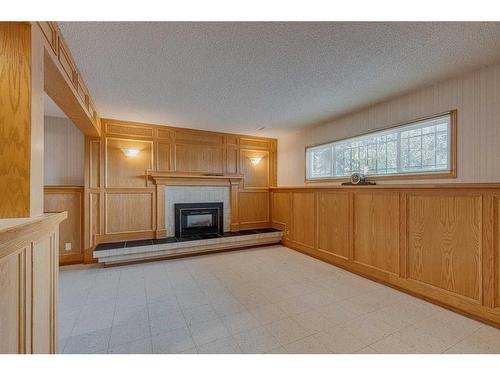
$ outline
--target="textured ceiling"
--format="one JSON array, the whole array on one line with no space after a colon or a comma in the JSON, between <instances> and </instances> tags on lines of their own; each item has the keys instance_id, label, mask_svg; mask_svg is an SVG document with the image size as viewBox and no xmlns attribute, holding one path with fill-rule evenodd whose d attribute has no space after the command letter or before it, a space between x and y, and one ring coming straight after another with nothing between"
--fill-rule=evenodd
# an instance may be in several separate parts
<instances>
[{"instance_id":1,"label":"textured ceiling","mask_svg":"<svg viewBox=\"0 0 500 375\"><path fill-rule=\"evenodd\" d=\"M100 115L104 117L213 130L277 136L288 130L338 116L388 97L500 60L500 23L260 23L224 23L76 22L60 22L59 26L94 98Z\"/></svg>"}]
</instances>

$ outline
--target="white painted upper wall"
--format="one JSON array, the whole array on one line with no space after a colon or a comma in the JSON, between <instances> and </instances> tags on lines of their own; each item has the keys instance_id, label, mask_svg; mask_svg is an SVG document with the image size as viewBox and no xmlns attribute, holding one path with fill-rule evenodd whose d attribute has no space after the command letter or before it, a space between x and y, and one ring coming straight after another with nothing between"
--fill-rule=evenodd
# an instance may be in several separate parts
<instances>
[{"instance_id":1,"label":"white painted upper wall","mask_svg":"<svg viewBox=\"0 0 500 375\"><path fill-rule=\"evenodd\" d=\"M44 116L44 142L45 146L44 159L44 185L72 185L83 186L84 182L84 136L81 132L69 119L57 117Z\"/></svg>"},{"instance_id":2,"label":"white painted upper wall","mask_svg":"<svg viewBox=\"0 0 500 375\"><path fill-rule=\"evenodd\" d=\"M413 183L446 182L477 183L500 182L500 63L493 65L386 101L357 112L318 126L303 129L291 135L278 138L278 186L305 186L305 147L361 134L383 127L404 122L454 109L458 109L457 138L457 178L440 180L400 180L381 181L377 183ZM330 185L335 183L307 183L308 186Z\"/></svg>"}]
</instances>

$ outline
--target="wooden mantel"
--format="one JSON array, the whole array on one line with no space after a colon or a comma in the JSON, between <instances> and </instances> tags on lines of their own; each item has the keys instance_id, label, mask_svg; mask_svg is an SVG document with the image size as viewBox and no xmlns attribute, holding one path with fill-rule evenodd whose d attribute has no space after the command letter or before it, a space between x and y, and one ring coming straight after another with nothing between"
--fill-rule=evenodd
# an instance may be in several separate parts
<instances>
[{"instance_id":1,"label":"wooden mantel","mask_svg":"<svg viewBox=\"0 0 500 375\"><path fill-rule=\"evenodd\" d=\"M239 231L239 188L244 176L242 175L217 175L203 174L177 173L157 171L147 171L148 178L151 178L156 186L156 225L155 238L166 238L165 207L165 186L226 186L230 188L231 219L230 228L231 231Z\"/></svg>"},{"instance_id":2,"label":"wooden mantel","mask_svg":"<svg viewBox=\"0 0 500 375\"><path fill-rule=\"evenodd\" d=\"M239 184L244 176L242 175L223 175L199 174L179 173L155 171L148 171L147 174L153 181L157 185L172 185L195 186L228 186L232 184Z\"/></svg>"}]
</instances>

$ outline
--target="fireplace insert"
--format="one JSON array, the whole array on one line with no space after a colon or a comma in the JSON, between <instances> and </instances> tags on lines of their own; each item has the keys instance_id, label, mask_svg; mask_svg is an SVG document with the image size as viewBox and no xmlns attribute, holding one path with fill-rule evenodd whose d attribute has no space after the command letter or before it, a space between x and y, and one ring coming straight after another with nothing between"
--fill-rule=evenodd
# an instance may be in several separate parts
<instances>
[{"instance_id":1,"label":"fireplace insert","mask_svg":"<svg viewBox=\"0 0 500 375\"><path fill-rule=\"evenodd\" d=\"M223 235L223 202L205 202L203 203L177 203L174 205L175 213L175 235L177 238L198 236Z\"/></svg>"}]
</instances>

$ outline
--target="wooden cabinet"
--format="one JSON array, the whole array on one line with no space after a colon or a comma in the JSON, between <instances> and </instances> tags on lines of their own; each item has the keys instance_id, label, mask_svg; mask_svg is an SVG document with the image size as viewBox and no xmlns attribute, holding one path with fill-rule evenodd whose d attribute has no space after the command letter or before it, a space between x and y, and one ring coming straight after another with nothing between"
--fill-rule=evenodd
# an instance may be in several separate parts
<instances>
[{"instance_id":1,"label":"wooden cabinet","mask_svg":"<svg viewBox=\"0 0 500 375\"><path fill-rule=\"evenodd\" d=\"M500 213L500 184L445 184L432 185L357 187L338 186L315 188L271 188L271 220L273 227L287 230L282 242L287 246L364 276L380 281L491 323L500 325Z\"/></svg>"},{"instance_id":2,"label":"wooden cabinet","mask_svg":"<svg viewBox=\"0 0 500 375\"><path fill-rule=\"evenodd\" d=\"M57 296L58 274L58 227L60 222L66 218L66 212L54 214L48 214L32 219L0 220L0 338L0 353L35 353L40 354L55 353L57 349Z\"/></svg>"}]
</instances>

